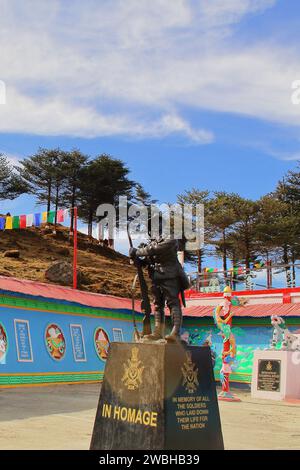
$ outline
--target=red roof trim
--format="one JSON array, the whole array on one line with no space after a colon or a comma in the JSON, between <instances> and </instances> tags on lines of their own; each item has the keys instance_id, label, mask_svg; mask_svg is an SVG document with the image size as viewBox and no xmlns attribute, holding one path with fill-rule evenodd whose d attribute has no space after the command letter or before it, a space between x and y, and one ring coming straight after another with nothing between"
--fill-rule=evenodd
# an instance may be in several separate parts
<instances>
[{"instance_id":1,"label":"red roof trim","mask_svg":"<svg viewBox=\"0 0 300 470\"><path fill-rule=\"evenodd\" d=\"M99 294L77 290L67 287L27 280L0 276L0 290L28 295L78 303L85 306L99 308L131 310L131 299L123 298L110 295ZM300 316L300 303L292 304L263 304L247 305L244 307L233 307L235 316L242 317L268 317L274 314L287 317L290 316ZM214 306L196 306L187 307L183 310L185 316L198 317L212 317L212 314ZM263 291L265 293L283 293L283 291L296 292L300 292L300 288L282 289ZM223 293L205 294L200 297L221 297ZM136 303L136 310L141 312L139 300ZM249 291L236 293L239 295L249 294ZM261 291L251 291L253 295L263 292Z\"/></svg>"},{"instance_id":2,"label":"red roof trim","mask_svg":"<svg viewBox=\"0 0 300 470\"><path fill-rule=\"evenodd\" d=\"M73 289L69 287L60 286L53 284L49 284L33 281L0 276L0 290L12 292L39 297L78 303L82 305L97 308L120 309L125 309L132 310L131 299L123 298L110 295L99 294L83 291ZM136 310L140 312L140 302L136 300Z\"/></svg>"},{"instance_id":3,"label":"red roof trim","mask_svg":"<svg viewBox=\"0 0 300 470\"><path fill-rule=\"evenodd\" d=\"M234 316L239 317L270 317L272 314L287 317L293 316L300 317L300 302L295 304L263 304L247 305L244 307L233 307ZM194 305L196 306L191 306L184 309L184 315L194 317L212 317L213 313L214 306L210 306Z\"/></svg>"}]
</instances>

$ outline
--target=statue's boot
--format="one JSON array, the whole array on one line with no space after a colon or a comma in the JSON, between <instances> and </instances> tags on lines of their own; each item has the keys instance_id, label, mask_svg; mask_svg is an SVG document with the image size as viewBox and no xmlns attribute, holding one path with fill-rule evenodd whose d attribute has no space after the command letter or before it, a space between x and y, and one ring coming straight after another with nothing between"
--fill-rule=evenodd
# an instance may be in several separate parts
<instances>
[{"instance_id":1,"label":"statue's boot","mask_svg":"<svg viewBox=\"0 0 300 470\"><path fill-rule=\"evenodd\" d=\"M165 336L165 340L168 342L179 342L180 340L180 333L182 322L182 314L180 306L175 305L172 309L171 314L173 325L173 327L170 334Z\"/></svg>"},{"instance_id":2,"label":"statue's boot","mask_svg":"<svg viewBox=\"0 0 300 470\"><path fill-rule=\"evenodd\" d=\"M163 339L164 329L164 313L160 312L161 311L157 311L154 313L155 317L155 325L153 333L149 335L144 336L143 338L147 340L157 341L158 340Z\"/></svg>"},{"instance_id":3,"label":"statue's boot","mask_svg":"<svg viewBox=\"0 0 300 470\"><path fill-rule=\"evenodd\" d=\"M178 331L173 327L173 328L170 334L165 336L165 340L168 342L172 343L179 342L180 340L180 335Z\"/></svg>"},{"instance_id":4,"label":"statue's boot","mask_svg":"<svg viewBox=\"0 0 300 470\"><path fill-rule=\"evenodd\" d=\"M157 324L154 329L153 333L149 335L144 336L143 338L147 340L157 341L158 340L163 339L162 326Z\"/></svg>"}]
</instances>

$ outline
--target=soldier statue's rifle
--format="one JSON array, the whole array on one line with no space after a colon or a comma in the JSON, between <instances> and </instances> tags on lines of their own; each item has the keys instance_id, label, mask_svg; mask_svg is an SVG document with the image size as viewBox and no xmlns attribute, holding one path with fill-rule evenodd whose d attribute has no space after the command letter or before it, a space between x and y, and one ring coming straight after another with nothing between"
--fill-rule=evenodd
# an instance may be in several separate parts
<instances>
[{"instance_id":1,"label":"soldier statue's rifle","mask_svg":"<svg viewBox=\"0 0 300 470\"><path fill-rule=\"evenodd\" d=\"M151 325L151 321L150 317L151 313L151 304L149 299L148 288L146 281L144 276L142 263L139 258L134 258L133 263L137 269L137 273L133 281L132 288L132 310L133 322L135 334L136 339L138 340L143 336L152 334ZM142 296L141 309L144 314L143 321L143 327L142 334L138 331L135 318L135 290L137 281L138 279ZM133 244L131 236L129 232L129 225L127 225L127 233L130 247L133 248Z\"/></svg>"}]
</instances>

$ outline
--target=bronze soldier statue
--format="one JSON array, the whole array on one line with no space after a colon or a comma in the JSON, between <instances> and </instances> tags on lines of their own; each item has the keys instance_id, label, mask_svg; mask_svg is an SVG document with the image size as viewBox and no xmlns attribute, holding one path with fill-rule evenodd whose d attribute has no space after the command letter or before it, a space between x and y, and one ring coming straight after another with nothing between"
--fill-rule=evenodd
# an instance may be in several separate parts
<instances>
[{"instance_id":1,"label":"bronze soldier statue","mask_svg":"<svg viewBox=\"0 0 300 470\"><path fill-rule=\"evenodd\" d=\"M172 324L172 329L170 334L164 338L169 342L174 342L180 339L180 331L182 323L182 316L181 303L179 297L180 294L184 303L184 290L189 287L189 281L177 257L178 245L178 241L171 238L164 238L160 237L139 248L130 248L129 255L134 261L137 258L142 258L143 264L147 264L152 286L151 287L155 309L154 313L155 321L155 327L153 333L144 337L143 339L150 340L161 340L164 336L164 327L165 321L164 314L165 302L170 310Z\"/></svg>"}]
</instances>

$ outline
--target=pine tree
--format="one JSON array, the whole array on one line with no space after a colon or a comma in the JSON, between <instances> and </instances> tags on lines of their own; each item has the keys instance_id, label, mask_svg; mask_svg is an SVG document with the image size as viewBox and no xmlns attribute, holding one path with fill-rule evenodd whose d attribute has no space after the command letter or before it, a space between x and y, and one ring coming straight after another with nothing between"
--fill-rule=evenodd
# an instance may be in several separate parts
<instances>
[{"instance_id":1,"label":"pine tree","mask_svg":"<svg viewBox=\"0 0 300 470\"><path fill-rule=\"evenodd\" d=\"M73 209L77 204L78 199L80 190L79 189L83 167L84 169L87 164L88 160L88 156L84 155L79 149L73 149L72 151L64 153L64 161L63 165L64 177L64 185L62 190L61 199L63 205ZM71 211L70 232L73 232L74 222L74 213L72 209Z\"/></svg>"},{"instance_id":2,"label":"pine tree","mask_svg":"<svg viewBox=\"0 0 300 470\"><path fill-rule=\"evenodd\" d=\"M236 212L237 195L233 193L229 193L218 191L214 192L214 196L211 200L208 207L208 215L206 219L211 228L212 236L212 241L216 248L217 253L221 254L223 261L223 269L226 274L228 266L227 263L228 253L232 246L229 237L232 232L234 225L238 221L238 216Z\"/></svg>"},{"instance_id":3,"label":"pine tree","mask_svg":"<svg viewBox=\"0 0 300 470\"><path fill-rule=\"evenodd\" d=\"M8 159L2 154L0 154L0 200L10 199L14 199L22 194L27 191L27 186L23 184L16 176L14 168L10 163Z\"/></svg>"},{"instance_id":4,"label":"pine tree","mask_svg":"<svg viewBox=\"0 0 300 470\"><path fill-rule=\"evenodd\" d=\"M295 262L300 253L299 237L300 223L300 219L299 200L296 196L296 186L294 178L292 184L288 173L288 178L279 181L274 195L283 206L278 223L278 245L281 249L283 262L285 266L286 278L288 287L295 283ZM291 280L290 263L292 264L292 278Z\"/></svg>"},{"instance_id":5,"label":"pine tree","mask_svg":"<svg viewBox=\"0 0 300 470\"><path fill-rule=\"evenodd\" d=\"M255 240L255 227L258 208L258 202L243 198L238 195L233 195L232 200L236 220L234 224L234 229L232 232L230 237L233 248L238 255L240 261L246 264L246 268L250 269L250 263L256 259Z\"/></svg>"},{"instance_id":6,"label":"pine tree","mask_svg":"<svg viewBox=\"0 0 300 470\"><path fill-rule=\"evenodd\" d=\"M55 199L55 176L59 170L59 162L61 154L61 150L59 148L55 149L51 149L39 148L37 153L21 161L20 162L20 167L16 167L20 183L24 185L27 193L35 195L38 204L47 204L47 211L50 211L53 198Z\"/></svg>"},{"instance_id":7,"label":"pine tree","mask_svg":"<svg viewBox=\"0 0 300 470\"><path fill-rule=\"evenodd\" d=\"M206 219L206 210L209 204L210 198L210 192L207 190L201 190L194 188L190 190L186 190L184 193L177 195L177 202L182 206L186 204L191 206L195 210L197 204L204 205L205 220L204 221L204 236L205 240L210 238L211 234L211 228L208 221ZM185 243L183 239L183 248L185 261L197 265L197 269L198 275L202 270L202 265L203 259L205 255L205 251L203 247L199 247L196 252L187 251L185 248Z\"/></svg>"},{"instance_id":8,"label":"pine tree","mask_svg":"<svg viewBox=\"0 0 300 470\"><path fill-rule=\"evenodd\" d=\"M145 221L146 225L144 226L139 226L139 232L145 234L146 238L147 238L151 230L151 206L155 206L158 200L153 199L150 193L147 192L140 183L135 183L133 188L132 199L128 201L128 209L131 204L138 206L144 206L147 211L147 221Z\"/></svg>"},{"instance_id":9,"label":"pine tree","mask_svg":"<svg viewBox=\"0 0 300 470\"><path fill-rule=\"evenodd\" d=\"M129 170L122 161L105 154L103 154L88 162L88 164L81 170L80 177L78 201L79 201L79 216L88 223L88 235L92 237L92 231L93 223L96 219L96 210L99 205L104 203L113 204L117 210L119 196L127 196L130 200L132 197L132 190L135 184L134 182L128 179Z\"/></svg>"}]
</instances>

